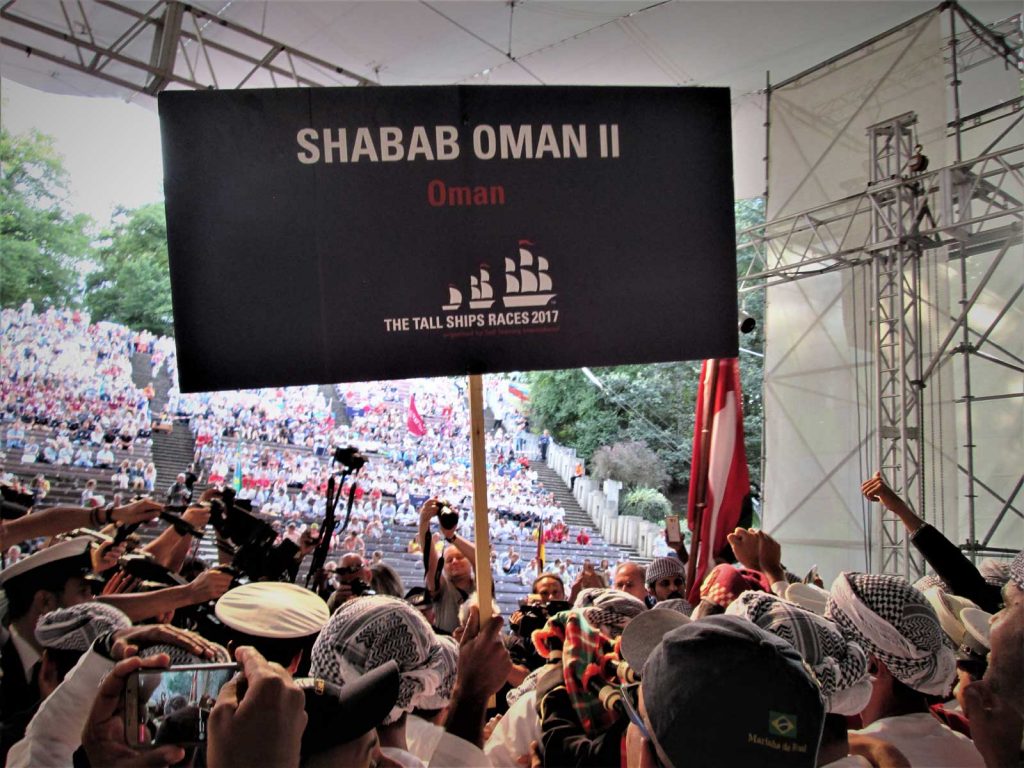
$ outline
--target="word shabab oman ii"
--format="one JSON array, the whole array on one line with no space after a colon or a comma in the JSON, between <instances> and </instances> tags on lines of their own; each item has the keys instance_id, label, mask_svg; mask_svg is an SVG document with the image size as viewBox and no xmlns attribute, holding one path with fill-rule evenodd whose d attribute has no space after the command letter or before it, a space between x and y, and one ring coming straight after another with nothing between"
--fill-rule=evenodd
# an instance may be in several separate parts
<instances>
[{"instance_id":1,"label":"word shabab oman ii","mask_svg":"<svg viewBox=\"0 0 1024 768\"><path fill-rule=\"evenodd\" d=\"M302 164L416 161L452 161L460 157L462 151L458 127L440 124L430 129L424 126L415 126L407 133L397 126L360 127L351 132L346 128L328 129L303 128L297 132L296 139L301 151L296 154ZM479 124L471 132L473 154L477 160L544 159L584 159L592 156L590 142L596 133L597 156L601 158L619 158L619 125L600 124L589 129L586 124L498 125Z\"/></svg>"},{"instance_id":2,"label":"word shabab oman ii","mask_svg":"<svg viewBox=\"0 0 1024 768\"><path fill-rule=\"evenodd\" d=\"M449 124L432 127L416 126L407 132L396 126L325 129L303 128L297 132L296 141L301 150L296 156L303 165L426 161L450 161L458 159L462 153L458 128ZM479 124L472 131L472 154L478 160L586 159L593 156L590 142L595 135L598 158L618 158L620 154L619 124L599 124L589 129L586 124L497 125ZM500 185L470 187L445 185L439 178L427 184L426 201L431 207L505 205L505 189Z\"/></svg>"}]
</instances>

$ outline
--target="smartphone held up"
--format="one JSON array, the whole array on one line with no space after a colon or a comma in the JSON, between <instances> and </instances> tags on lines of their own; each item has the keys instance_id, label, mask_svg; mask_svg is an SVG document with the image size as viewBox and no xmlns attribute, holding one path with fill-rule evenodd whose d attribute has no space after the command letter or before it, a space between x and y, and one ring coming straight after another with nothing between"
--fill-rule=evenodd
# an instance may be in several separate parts
<instances>
[{"instance_id":1,"label":"smartphone held up","mask_svg":"<svg viewBox=\"0 0 1024 768\"><path fill-rule=\"evenodd\" d=\"M125 700L126 741L133 747L151 747L170 744L184 746L204 744L207 736L207 720L221 689L240 669L236 663L224 664L202 664L175 666L165 669L141 669L131 674L126 681Z\"/></svg>"}]
</instances>

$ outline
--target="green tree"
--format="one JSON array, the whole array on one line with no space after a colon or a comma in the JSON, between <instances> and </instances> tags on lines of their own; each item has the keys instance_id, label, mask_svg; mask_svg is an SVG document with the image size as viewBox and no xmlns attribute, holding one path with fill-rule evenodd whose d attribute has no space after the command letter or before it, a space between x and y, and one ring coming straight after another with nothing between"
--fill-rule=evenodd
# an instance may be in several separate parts
<instances>
[{"instance_id":1,"label":"green tree","mask_svg":"<svg viewBox=\"0 0 1024 768\"><path fill-rule=\"evenodd\" d=\"M165 215L163 203L153 203L133 210L119 209L115 212L111 230L103 234L103 243L96 252L97 269L86 277L86 303L96 320L107 320L124 324L136 329L146 329L154 333L170 335L173 331Z\"/></svg>"},{"instance_id":2,"label":"green tree","mask_svg":"<svg viewBox=\"0 0 1024 768\"><path fill-rule=\"evenodd\" d=\"M77 263L90 254L89 217L70 213L66 206L68 176L51 138L36 131L24 136L15 136L0 127L0 304L6 307L19 306L29 298L38 306L66 306L76 302L79 291Z\"/></svg>"},{"instance_id":3,"label":"green tree","mask_svg":"<svg viewBox=\"0 0 1024 768\"><path fill-rule=\"evenodd\" d=\"M603 483L605 479L614 479L622 482L629 489L640 487L658 489L665 487L669 480L669 476L660 457L641 441L617 442L616 444L599 448L592 457L592 474L599 483Z\"/></svg>"},{"instance_id":4,"label":"green tree","mask_svg":"<svg viewBox=\"0 0 1024 768\"><path fill-rule=\"evenodd\" d=\"M574 447L583 457L592 458L599 448L623 441L645 442L658 456L669 473L671 489L680 489L688 485L700 367L698 360L648 365L627 365L593 369L600 386L591 381L579 370L542 371L529 374L531 389L530 410L535 429L548 428L558 442ZM763 417L762 408L763 350L764 297L761 289L744 293L740 298L741 307L756 320L755 332L740 336L740 363L744 413L745 445L752 481L759 483ZM763 222L764 216L763 200L737 201L735 209L739 245L751 239L744 231ZM738 249L737 266L739 274L745 274L753 263L753 248Z\"/></svg>"},{"instance_id":5,"label":"green tree","mask_svg":"<svg viewBox=\"0 0 1024 768\"><path fill-rule=\"evenodd\" d=\"M632 489L625 495L622 505L622 515L635 515L655 523L662 523L666 516L672 513L672 505L668 498L655 489L645 487Z\"/></svg>"}]
</instances>

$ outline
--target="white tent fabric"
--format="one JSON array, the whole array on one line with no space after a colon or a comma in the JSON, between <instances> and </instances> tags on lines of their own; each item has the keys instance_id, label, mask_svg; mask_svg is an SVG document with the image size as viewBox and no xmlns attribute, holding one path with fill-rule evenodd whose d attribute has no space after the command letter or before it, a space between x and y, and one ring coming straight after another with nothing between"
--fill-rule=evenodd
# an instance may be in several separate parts
<instances>
[{"instance_id":1,"label":"white tent fabric","mask_svg":"<svg viewBox=\"0 0 1024 768\"><path fill-rule=\"evenodd\" d=\"M869 567L865 534L871 527L858 485L874 471L873 330L869 322L874 302L868 264L767 289L765 381L765 527L783 543L790 569L818 564L824 574ZM918 135L936 166L944 165L945 101L941 14L934 12L871 46L772 92L768 220L864 191L868 178L870 151L866 127L911 110L918 112ZM857 217L848 242L865 243L868 233L868 216ZM791 242L777 254L785 263L797 259L805 242Z\"/></svg>"},{"instance_id":2,"label":"white tent fabric","mask_svg":"<svg viewBox=\"0 0 1024 768\"><path fill-rule=\"evenodd\" d=\"M936 0L857 0L692 2L644 0L550 0L512 3L489 0L418 2L399 0L380 2L284 0L198 0L190 5L209 14L199 19L183 18L182 33L200 36L211 45L200 46L195 39L182 39L175 52L174 75L213 87L267 88L290 85L288 76L272 76L218 50L217 44L244 50L254 62L268 57L285 72L293 71L325 85L353 85L354 79L279 51L218 22L235 24L380 85L457 84L703 85L731 87L734 103L735 196L740 200L764 193L763 89L768 72L776 82L882 32L934 5ZM116 47L120 55L148 65L159 48L155 25L137 24L139 14L163 15L161 4L128 0L86 0L71 5L54 0L16 0L5 2L0 60L3 76L42 90L69 94L115 96L153 107L153 98L61 64L61 60L144 86L150 75L66 42L65 35L104 48ZM985 20L1004 19L1019 10L1013 1L971 2L971 10ZM17 22L16 18L59 32L56 37ZM186 87L173 81L168 88Z\"/></svg>"}]
</instances>

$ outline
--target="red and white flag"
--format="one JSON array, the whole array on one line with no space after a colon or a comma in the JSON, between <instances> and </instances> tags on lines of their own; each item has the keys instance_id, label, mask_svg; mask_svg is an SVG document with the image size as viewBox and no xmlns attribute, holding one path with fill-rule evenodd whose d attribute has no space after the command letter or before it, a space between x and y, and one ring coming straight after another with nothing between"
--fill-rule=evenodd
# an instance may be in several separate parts
<instances>
[{"instance_id":1,"label":"red and white flag","mask_svg":"<svg viewBox=\"0 0 1024 768\"><path fill-rule=\"evenodd\" d=\"M407 421L407 426L410 433L417 436L422 436L426 435L426 427L423 419L416 408L415 401L415 395L413 394L410 399Z\"/></svg>"},{"instance_id":2,"label":"red and white flag","mask_svg":"<svg viewBox=\"0 0 1024 768\"><path fill-rule=\"evenodd\" d=\"M695 541L702 475L706 477L704 504L700 515L699 547L689 554L696 559L695 576L688 588L688 599L695 606L699 600L699 587L713 563L713 556L726 545L726 536L734 530L740 518L744 499L750 491L749 475L744 445L742 402L738 358L703 361L696 410L694 446L688 504L688 522ZM710 415L710 432L705 455L703 436L706 418Z\"/></svg>"}]
</instances>

